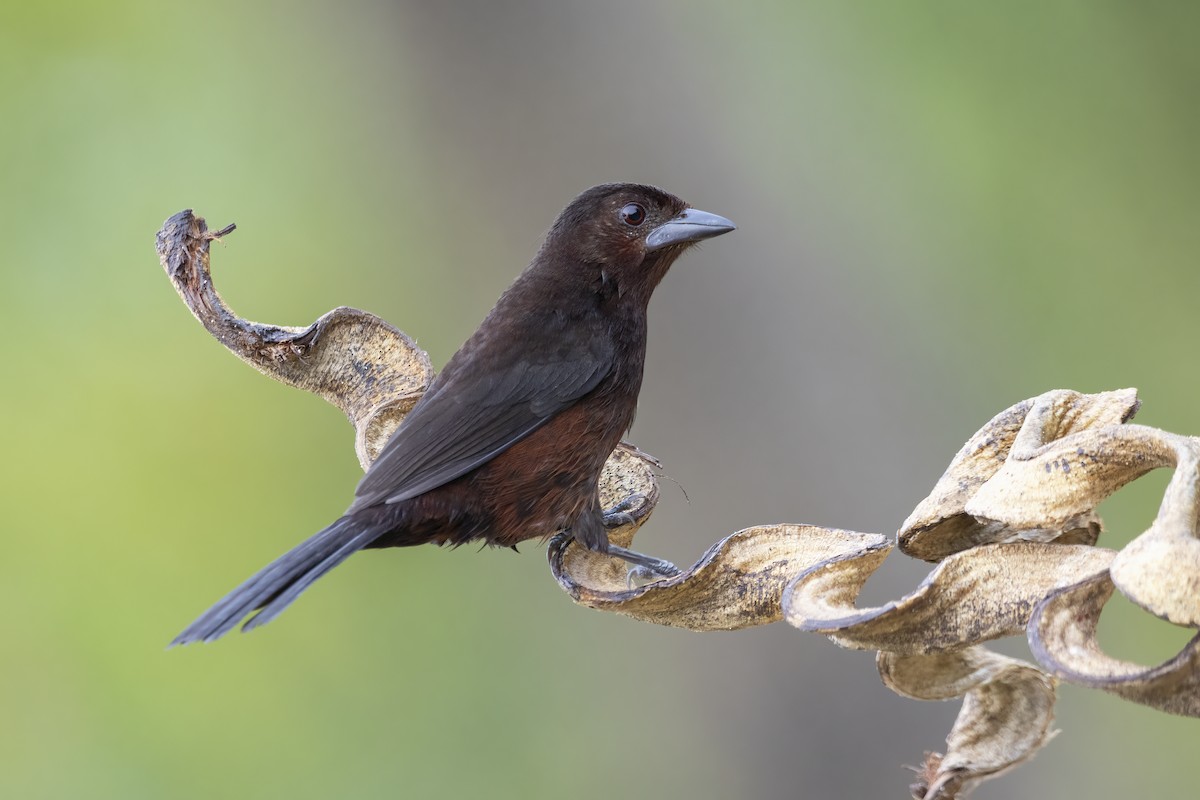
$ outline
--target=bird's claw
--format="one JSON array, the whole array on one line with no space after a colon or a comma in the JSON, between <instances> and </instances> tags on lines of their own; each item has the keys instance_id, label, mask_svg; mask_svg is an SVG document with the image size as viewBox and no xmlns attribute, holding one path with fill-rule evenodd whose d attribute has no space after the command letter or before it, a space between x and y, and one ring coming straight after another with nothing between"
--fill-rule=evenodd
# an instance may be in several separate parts
<instances>
[{"instance_id":1,"label":"bird's claw","mask_svg":"<svg viewBox=\"0 0 1200 800\"><path fill-rule=\"evenodd\" d=\"M626 497L612 507L603 511L602 522L605 528L611 529L633 524L637 521L632 511L644 505L647 499L644 495L636 493Z\"/></svg>"},{"instance_id":2,"label":"bird's claw","mask_svg":"<svg viewBox=\"0 0 1200 800\"><path fill-rule=\"evenodd\" d=\"M649 563L641 563L636 565L635 569L644 570L648 576L660 578L672 578L681 575L682 571L676 567L673 563L662 559L652 558L648 558Z\"/></svg>"},{"instance_id":3,"label":"bird's claw","mask_svg":"<svg viewBox=\"0 0 1200 800\"><path fill-rule=\"evenodd\" d=\"M641 564L632 566L627 573L627 586L629 590L677 575L682 573L667 561L662 563L674 572L664 570L660 571Z\"/></svg>"},{"instance_id":4,"label":"bird's claw","mask_svg":"<svg viewBox=\"0 0 1200 800\"><path fill-rule=\"evenodd\" d=\"M635 581L639 580L651 582L680 575L681 571L671 562L639 553L610 543L606 548L609 555L623 559L632 565L627 574L627 585L629 589L635 588ZM602 513L602 521L605 528L612 529L637 523L635 512L644 507L647 497L639 492L626 497L612 507Z\"/></svg>"},{"instance_id":5,"label":"bird's claw","mask_svg":"<svg viewBox=\"0 0 1200 800\"><path fill-rule=\"evenodd\" d=\"M627 574L627 586L632 589L635 578L647 579L651 581L674 577L683 573L671 562L650 556L615 545L610 544L608 548L608 555L623 559L633 565Z\"/></svg>"}]
</instances>

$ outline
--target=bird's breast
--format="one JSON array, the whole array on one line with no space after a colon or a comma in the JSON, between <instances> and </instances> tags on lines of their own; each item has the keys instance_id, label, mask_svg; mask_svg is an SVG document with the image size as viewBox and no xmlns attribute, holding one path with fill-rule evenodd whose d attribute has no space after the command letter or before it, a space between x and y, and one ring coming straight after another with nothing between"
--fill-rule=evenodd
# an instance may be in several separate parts
<instances>
[{"instance_id":1,"label":"bird's breast","mask_svg":"<svg viewBox=\"0 0 1200 800\"><path fill-rule=\"evenodd\" d=\"M487 538L494 544L506 546L532 538L544 538L571 526L582 514L594 511L598 503L598 480L604 464L631 421L636 397L620 397L602 386L479 469L472 481L492 516L493 526Z\"/></svg>"}]
</instances>

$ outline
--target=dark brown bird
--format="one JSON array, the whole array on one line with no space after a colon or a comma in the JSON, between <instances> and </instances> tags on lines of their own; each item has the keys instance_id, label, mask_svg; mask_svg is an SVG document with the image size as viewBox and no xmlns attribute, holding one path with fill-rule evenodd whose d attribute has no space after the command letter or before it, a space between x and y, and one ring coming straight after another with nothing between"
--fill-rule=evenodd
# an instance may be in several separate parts
<instances>
[{"instance_id":1,"label":"dark brown bird","mask_svg":"<svg viewBox=\"0 0 1200 800\"><path fill-rule=\"evenodd\" d=\"M622 518L599 508L598 481L602 466L632 422L643 375L649 298L674 261L691 244L735 229L728 219L691 208L679 198L651 186L610 183L586 190L559 215L538 254L439 374L358 484L355 498L343 516L248 579L183 631L171 644L214 640L233 629L246 615L257 610L243 631L268 623L320 577L359 549L435 543L457 545L478 539L503 547L567 530L587 548L615 555L660 576L679 573L670 563L608 544L607 527Z\"/></svg>"}]
</instances>

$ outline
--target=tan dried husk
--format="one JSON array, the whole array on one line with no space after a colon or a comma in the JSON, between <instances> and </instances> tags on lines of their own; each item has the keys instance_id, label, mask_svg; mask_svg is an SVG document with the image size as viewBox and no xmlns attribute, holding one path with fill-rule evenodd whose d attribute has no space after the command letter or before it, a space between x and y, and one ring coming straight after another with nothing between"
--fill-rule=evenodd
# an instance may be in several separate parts
<instances>
[{"instance_id":1,"label":"tan dried husk","mask_svg":"<svg viewBox=\"0 0 1200 800\"><path fill-rule=\"evenodd\" d=\"M983 779L993 777L1031 758L1056 732L1051 729L1057 681L1033 665L975 645L933 654L905 655L881 650L877 656L877 664L883 683L898 694L920 700L946 700L963 696L963 707L947 739L947 753L937 755L916 796L920 798L952 798L966 792Z\"/></svg>"},{"instance_id":2,"label":"tan dried husk","mask_svg":"<svg viewBox=\"0 0 1200 800\"><path fill-rule=\"evenodd\" d=\"M888 536L795 524L761 525L736 532L718 542L680 576L630 589L624 562L586 550L564 533L552 539L548 556L554 577L576 602L649 622L701 631L730 630L784 620L801 630L824 634L843 647L876 650L883 683L901 694L920 699L965 698L943 755L929 755L917 796L948 798L1031 757L1050 737L1056 678L1098 689L1170 713L1200 717L1200 635L1172 660L1149 668L1109 657L1096 641L1096 620L1114 588L1150 613L1182 627L1200 628L1200 542L1197 538L1200 440L1127 423L1139 407L1135 389L1090 394L1055 390L1017 404L997 415L963 446L943 476L900 528L896 542L904 555L938 563L918 588L904 597L870 610L855 607L861 588L894 547ZM342 410L354 425L359 463L368 466L432 378L429 359L410 338L370 313L338 307L305 329L270 326L241 320L225 306L212 285L208 261L210 243L217 238L190 210L168 219L158 236L158 251L169 278L200 322L229 350L268 376L321 396ZM1101 529L1095 506L1123 486L1154 468L1176 468L1153 525L1119 552L1094 546ZM600 483L605 506L638 495L632 523L611 533L613 541L627 546L650 515L659 496L654 460L627 444L610 457ZM1025 630L1040 667L990 652L979 643Z\"/></svg>"}]
</instances>

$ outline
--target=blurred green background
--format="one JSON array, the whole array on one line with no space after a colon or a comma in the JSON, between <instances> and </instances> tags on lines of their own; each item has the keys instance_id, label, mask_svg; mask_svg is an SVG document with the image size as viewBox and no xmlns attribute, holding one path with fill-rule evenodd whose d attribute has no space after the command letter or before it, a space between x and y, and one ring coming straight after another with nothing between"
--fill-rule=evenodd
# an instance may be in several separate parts
<instances>
[{"instance_id":1,"label":"blurred green background","mask_svg":"<svg viewBox=\"0 0 1200 800\"><path fill-rule=\"evenodd\" d=\"M5 324L3 414L4 559L0 560L0 796L13 798L634 797L900 797L924 749L940 749L958 706L901 700L879 685L872 658L781 627L710 636L658 629L573 606L548 575L542 551L385 551L350 559L271 627L210 646L165 651L171 636L236 583L341 512L358 476L349 424L323 402L266 380L228 355L190 318L157 265L152 236L168 215L191 206L214 226L240 225L213 256L215 281L233 308L252 319L302 326L337 304L365 307L407 330L442 364L530 257L556 212L582 188L609 179L655 182L741 226L678 264L653 303L648 375L632 440L667 463L663 502L639 542L652 553L689 563L716 539L743 526L785 520L891 533L932 485L963 440L1003 407L1051 388L1141 388L1144 423L1200 433L1195 360L1200 194L1200 5L1107 3L903 4L636 2L111 3L5 3L0 13L0 310ZM980 789L977 798L1188 794L1197 724L1067 686L1057 709L1062 734L1031 764ZM1188 637L1117 604L1102 629L1112 651L1155 664ZM1167 476L1153 475L1108 503L1109 543L1118 546L1149 524ZM898 557L871 585L864 603L900 596L926 571Z\"/></svg>"}]
</instances>

